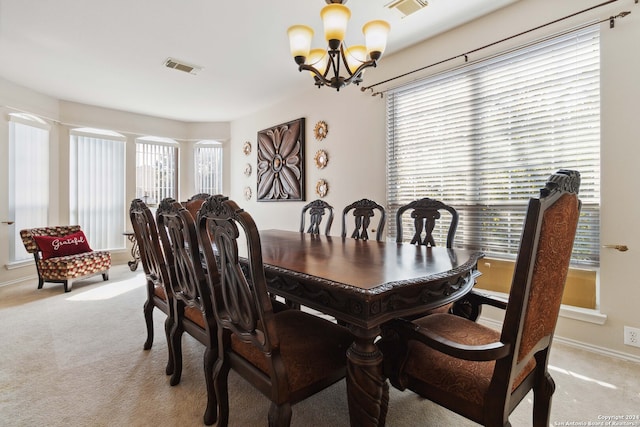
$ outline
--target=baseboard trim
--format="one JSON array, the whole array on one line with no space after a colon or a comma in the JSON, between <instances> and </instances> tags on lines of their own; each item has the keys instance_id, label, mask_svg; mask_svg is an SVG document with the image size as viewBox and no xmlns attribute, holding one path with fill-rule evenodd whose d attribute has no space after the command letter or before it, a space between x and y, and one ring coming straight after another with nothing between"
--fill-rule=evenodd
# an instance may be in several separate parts
<instances>
[{"instance_id":1,"label":"baseboard trim","mask_svg":"<svg viewBox=\"0 0 640 427\"><path fill-rule=\"evenodd\" d=\"M640 356L624 352L622 352L590 344L567 338L556 336L554 336L554 340L566 345L576 348L581 349L595 353L605 356L613 357L624 360L633 362L640 363Z\"/></svg>"},{"instance_id":2,"label":"baseboard trim","mask_svg":"<svg viewBox=\"0 0 640 427\"><path fill-rule=\"evenodd\" d=\"M36 275L30 275L32 276L22 277L13 280L2 282L0 283L0 287L2 287L16 284L29 281L35 281L36 286L38 281L38 276Z\"/></svg>"},{"instance_id":3,"label":"baseboard trim","mask_svg":"<svg viewBox=\"0 0 640 427\"><path fill-rule=\"evenodd\" d=\"M605 356L617 358L622 360L640 363L640 356L624 352L617 351L612 349L594 345L556 335L554 337L554 342L558 342L568 346L580 349ZM502 328L502 322L496 320L482 317L479 322L484 324L489 327L499 330Z\"/></svg>"}]
</instances>

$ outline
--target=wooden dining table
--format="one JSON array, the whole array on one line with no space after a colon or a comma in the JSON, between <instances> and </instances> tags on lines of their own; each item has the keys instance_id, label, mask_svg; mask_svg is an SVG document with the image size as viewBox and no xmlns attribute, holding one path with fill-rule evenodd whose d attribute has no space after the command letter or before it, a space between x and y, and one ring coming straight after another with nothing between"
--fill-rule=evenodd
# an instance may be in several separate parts
<instances>
[{"instance_id":1,"label":"wooden dining table","mask_svg":"<svg viewBox=\"0 0 640 427\"><path fill-rule=\"evenodd\" d=\"M260 230L263 262L270 292L287 300L332 316L347 325L354 337L354 341L348 350L347 391L351 426L381 426L385 424L389 393L388 384L382 370L383 356L375 344L383 323L395 318L419 314L461 298L471 290L478 275L477 262L483 256L481 252L440 247L429 247L409 244L360 240L279 230Z\"/></svg>"}]
</instances>

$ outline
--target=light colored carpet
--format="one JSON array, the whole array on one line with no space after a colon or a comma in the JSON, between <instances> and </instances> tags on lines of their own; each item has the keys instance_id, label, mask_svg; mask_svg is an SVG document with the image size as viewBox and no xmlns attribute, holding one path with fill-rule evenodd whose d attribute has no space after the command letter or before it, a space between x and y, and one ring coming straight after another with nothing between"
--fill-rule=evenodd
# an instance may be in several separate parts
<instances>
[{"instance_id":1,"label":"light colored carpet","mask_svg":"<svg viewBox=\"0 0 640 427\"><path fill-rule=\"evenodd\" d=\"M155 340L152 350L141 349L146 337L142 308L145 298L144 277L141 271L131 273L126 266L115 266L111 272L111 279L105 283L98 277L75 283L71 293L63 293L61 285L46 284L44 289L37 291L35 281L0 287L0 426L201 426L205 402L205 391L202 366L203 346L185 334L182 383L172 388L164 371L167 358L167 348L163 330L164 314L155 310ZM551 373L557 384L552 407L552 425L587 425L600 421L603 416L640 414L640 364L610 358L555 343L551 357ZM473 426L477 425L410 393L391 389L387 426L391 427L438 426ZM349 426L345 385L344 381L293 407L293 426ZM266 426L269 401L232 372L230 379L230 426ZM531 426L531 393L510 417L513 427ZM631 426L640 426L640 420L636 420Z\"/></svg>"}]
</instances>

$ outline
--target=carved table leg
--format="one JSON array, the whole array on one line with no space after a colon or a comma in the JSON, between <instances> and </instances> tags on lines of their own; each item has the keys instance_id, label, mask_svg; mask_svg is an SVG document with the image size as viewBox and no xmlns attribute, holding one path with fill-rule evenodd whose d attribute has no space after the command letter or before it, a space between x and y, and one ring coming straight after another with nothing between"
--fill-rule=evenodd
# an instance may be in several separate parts
<instances>
[{"instance_id":1,"label":"carved table leg","mask_svg":"<svg viewBox=\"0 0 640 427\"><path fill-rule=\"evenodd\" d=\"M350 326L350 330L355 336L355 340L347 352L348 361L347 374L347 393L351 427L359 426L381 427L385 425L389 396L388 384L382 372L382 354L373 342L380 333L379 327L371 330Z\"/></svg>"}]
</instances>

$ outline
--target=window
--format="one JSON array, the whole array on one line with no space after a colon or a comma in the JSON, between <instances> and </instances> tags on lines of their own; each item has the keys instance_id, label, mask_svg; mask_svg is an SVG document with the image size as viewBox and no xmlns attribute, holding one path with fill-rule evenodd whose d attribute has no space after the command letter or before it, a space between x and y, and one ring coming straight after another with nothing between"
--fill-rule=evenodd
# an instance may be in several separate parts
<instances>
[{"instance_id":1,"label":"window","mask_svg":"<svg viewBox=\"0 0 640 427\"><path fill-rule=\"evenodd\" d=\"M33 259L32 255L26 252L20 236L20 230L26 228L43 227L48 225L49 191L49 127L42 119L26 114L9 114L9 157L8 161L9 175L9 216L14 221L13 228L14 232L9 234L9 262L13 263Z\"/></svg>"},{"instance_id":2,"label":"window","mask_svg":"<svg viewBox=\"0 0 640 427\"><path fill-rule=\"evenodd\" d=\"M93 250L123 249L125 244L123 233L127 227L125 221L125 137L115 132L83 128L71 130L70 159L70 220L72 224L79 224L84 231Z\"/></svg>"},{"instance_id":3,"label":"window","mask_svg":"<svg viewBox=\"0 0 640 427\"><path fill-rule=\"evenodd\" d=\"M583 207L572 260L574 265L595 266L599 264L600 135L599 28L593 26L454 70L396 89L387 97L388 137L388 201L390 210L417 198L431 197L456 207L461 216L455 242L456 246L479 249L494 258L513 259L517 253L528 199L535 194L553 171L562 168L579 170L582 176L580 195ZM395 223L387 229L395 233Z\"/></svg>"},{"instance_id":4,"label":"window","mask_svg":"<svg viewBox=\"0 0 640 427\"><path fill-rule=\"evenodd\" d=\"M155 207L162 200L168 197L177 198L177 190L178 180L177 176L178 154L178 146L176 141L167 138L143 137L136 140L136 197Z\"/></svg>"},{"instance_id":5,"label":"window","mask_svg":"<svg viewBox=\"0 0 640 427\"><path fill-rule=\"evenodd\" d=\"M200 141L195 146L195 154L194 158L195 162L195 177L196 193L222 194L222 156L223 152L222 145L215 141Z\"/></svg>"}]
</instances>

